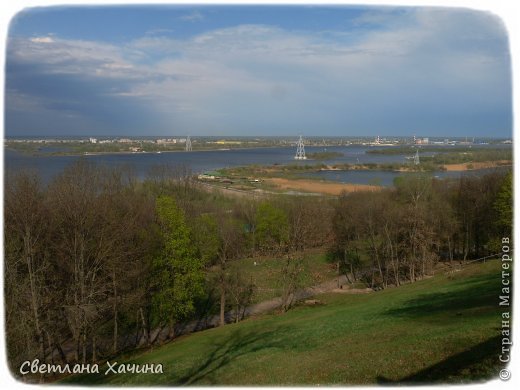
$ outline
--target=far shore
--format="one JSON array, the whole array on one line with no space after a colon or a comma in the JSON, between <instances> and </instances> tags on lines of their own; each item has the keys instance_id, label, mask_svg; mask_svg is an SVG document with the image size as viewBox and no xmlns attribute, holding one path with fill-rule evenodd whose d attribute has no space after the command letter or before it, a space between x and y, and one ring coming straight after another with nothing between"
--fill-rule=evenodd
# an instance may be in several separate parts
<instances>
[{"instance_id":1,"label":"far shore","mask_svg":"<svg viewBox=\"0 0 520 390\"><path fill-rule=\"evenodd\" d=\"M64 152L46 153L20 150L13 148L7 147L4 148L17 153L28 155L32 155L40 157L78 157L87 156L110 155L128 155L151 154L174 153L190 153L183 149L151 151L138 151L136 152L127 150L121 151L98 151L76 152ZM238 147L234 146L227 148L204 148L191 150L191 152L210 152L253 149L268 148L276 148L280 146L250 146Z\"/></svg>"}]
</instances>

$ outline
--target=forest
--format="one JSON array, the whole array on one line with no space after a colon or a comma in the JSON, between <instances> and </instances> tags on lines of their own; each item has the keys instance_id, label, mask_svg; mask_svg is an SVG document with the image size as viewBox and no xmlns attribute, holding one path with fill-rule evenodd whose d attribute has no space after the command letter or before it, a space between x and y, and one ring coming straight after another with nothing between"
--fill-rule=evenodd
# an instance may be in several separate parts
<instances>
[{"instance_id":1,"label":"forest","mask_svg":"<svg viewBox=\"0 0 520 390\"><path fill-rule=\"evenodd\" d=\"M42 362L85 363L102 361L127 351L150 347L176 338L182 324L218 316L220 325L241 319L238 313L250 304L256 291L254 284L231 265L238 259L270 256L283 262L279 275L283 300L282 311L291 310L305 268L302 258L306 251L316 248L325 252L330 263L350 280L378 290L413 282L430 276L440 262L465 262L499 254L501 238L510 236L512 227L512 173L500 171L483 175L440 180L421 174L398 178L393 187L374 192L346 193L336 198L311 196L227 197L200 187L186 167L157 166L144 180L137 177L131 168L112 168L79 161L45 185L31 172L6 172L4 194L4 293L8 361L15 375L22 362L38 358Z\"/></svg>"}]
</instances>

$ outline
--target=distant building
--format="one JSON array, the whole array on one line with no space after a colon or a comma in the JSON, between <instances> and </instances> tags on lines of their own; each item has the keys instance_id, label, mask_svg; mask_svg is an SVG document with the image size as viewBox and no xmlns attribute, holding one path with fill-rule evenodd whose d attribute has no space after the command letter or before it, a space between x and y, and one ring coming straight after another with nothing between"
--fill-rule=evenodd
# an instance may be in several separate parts
<instances>
[{"instance_id":1,"label":"distant building","mask_svg":"<svg viewBox=\"0 0 520 390\"><path fill-rule=\"evenodd\" d=\"M167 139L160 139L156 140L156 143L159 144L175 144L177 143L177 139L171 138Z\"/></svg>"},{"instance_id":2,"label":"distant building","mask_svg":"<svg viewBox=\"0 0 520 390\"><path fill-rule=\"evenodd\" d=\"M134 142L130 139L126 138L122 138L117 141L120 143L131 143Z\"/></svg>"},{"instance_id":3,"label":"distant building","mask_svg":"<svg viewBox=\"0 0 520 390\"><path fill-rule=\"evenodd\" d=\"M214 180L216 179L215 175L208 174L204 173L205 174L199 174L198 177L199 180Z\"/></svg>"},{"instance_id":4,"label":"distant building","mask_svg":"<svg viewBox=\"0 0 520 390\"><path fill-rule=\"evenodd\" d=\"M89 138L90 143L95 144L99 141L95 138L91 138L93 137Z\"/></svg>"}]
</instances>

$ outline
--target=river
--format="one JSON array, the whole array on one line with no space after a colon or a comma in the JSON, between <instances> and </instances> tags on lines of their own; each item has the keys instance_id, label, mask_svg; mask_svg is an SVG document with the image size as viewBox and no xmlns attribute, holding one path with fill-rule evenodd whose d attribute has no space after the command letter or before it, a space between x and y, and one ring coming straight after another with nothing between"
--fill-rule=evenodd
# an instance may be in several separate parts
<instances>
[{"instance_id":1,"label":"river","mask_svg":"<svg viewBox=\"0 0 520 390\"><path fill-rule=\"evenodd\" d=\"M342 153L344 155L325 161L308 160L300 161L294 160L295 148L291 147L220 150L184 152L141 153L102 154L81 156L36 156L24 154L8 149L4 150L5 169L9 171L29 170L37 173L45 183L64 170L66 166L80 159L94 162L102 165L113 166L132 166L139 178L144 178L152 168L159 165L180 166L188 167L194 174L222 168L255 164L261 165L280 164L315 164L321 162L329 164L347 163L351 164L364 163L402 163L406 161L405 155L393 155L367 154L368 146L352 145L350 146L314 147L306 147L307 154L322 151ZM323 179L360 184L392 185L394 178L403 174L395 172L373 171L325 171L310 174L310 176ZM462 173L456 172L439 172L434 174L441 177L457 177Z\"/></svg>"}]
</instances>

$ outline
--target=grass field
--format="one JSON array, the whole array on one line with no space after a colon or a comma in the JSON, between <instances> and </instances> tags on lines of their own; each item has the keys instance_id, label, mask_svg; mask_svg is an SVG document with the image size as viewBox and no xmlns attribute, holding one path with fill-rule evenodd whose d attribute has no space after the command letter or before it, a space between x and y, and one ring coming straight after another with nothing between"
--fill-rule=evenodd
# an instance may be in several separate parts
<instances>
[{"instance_id":1,"label":"grass field","mask_svg":"<svg viewBox=\"0 0 520 390\"><path fill-rule=\"evenodd\" d=\"M500 346L499 332L501 324L498 296L500 292L500 265L497 260L475 265L451 275L442 274L413 284L365 295L329 294L318 297L324 304L320 306L300 306L283 315L268 315L182 337L170 343L130 358L111 359L111 362L160 363L164 364L164 374L116 374L104 375L105 365L100 366L100 375L69 376L64 382L89 384L166 385L210 385L389 384L394 382L461 383L495 378L500 368L498 357Z\"/></svg>"},{"instance_id":2,"label":"grass field","mask_svg":"<svg viewBox=\"0 0 520 390\"><path fill-rule=\"evenodd\" d=\"M237 260L232 262L231 269L239 269L242 276L247 280L251 278L256 288L253 298L254 303L259 302L277 297L281 295L281 287L280 283L281 269L284 263L281 259L265 257L259 258L248 258ZM307 287L312 286L334 279L337 275L335 264L327 263L326 256L322 251L316 251L308 250L303 259L307 273L302 278L302 287Z\"/></svg>"}]
</instances>

